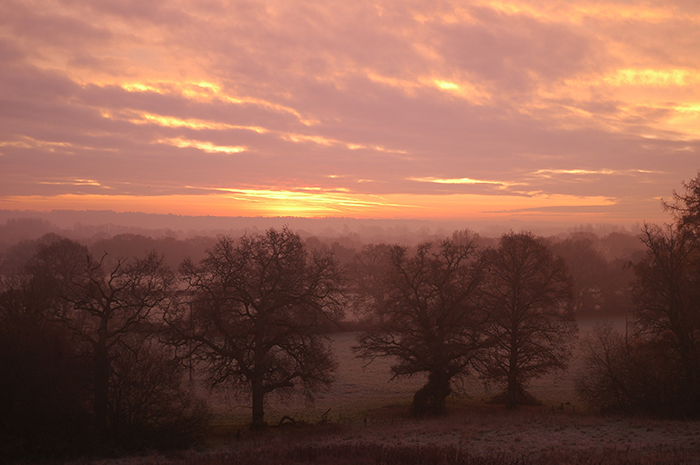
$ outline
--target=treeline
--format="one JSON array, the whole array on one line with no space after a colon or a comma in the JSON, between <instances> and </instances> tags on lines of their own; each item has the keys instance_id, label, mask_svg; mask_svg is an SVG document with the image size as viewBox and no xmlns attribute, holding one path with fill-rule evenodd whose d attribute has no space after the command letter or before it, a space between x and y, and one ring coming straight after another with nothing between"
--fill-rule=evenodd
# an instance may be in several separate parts
<instances>
[{"instance_id":1,"label":"treeline","mask_svg":"<svg viewBox=\"0 0 700 465\"><path fill-rule=\"evenodd\" d=\"M574 280L575 313L579 317L594 317L626 315L630 305L629 295L630 285L634 273L629 264L639 261L644 251L644 245L635 234L627 232L614 232L601 235L584 230L547 238L548 245L555 254L565 259ZM144 257L147 253L155 251L172 270L177 270L182 262L188 258L196 262L205 257L206 251L216 243L217 237L197 236L186 239L179 239L173 236L152 237L138 234L125 233L107 237L102 234L83 239L73 239L84 245L94 257L105 258L106 262L119 258ZM6 276L21 270L36 252L37 244L52 237L71 238L51 231L55 228L45 220L30 218L21 218L14 220L10 219L3 228L15 231L16 235L13 245L5 244L0 247L0 276ZM303 240L309 251L328 247L341 266L347 266L361 250L364 245L362 237L356 234L341 237L308 236ZM481 249L495 246L499 239L476 235L476 243ZM439 234L425 235L423 242L438 243L447 237ZM18 235L28 231L43 239L20 240ZM355 320L354 315L348 314L348 320Z\"/></svg>"},{"instance_id":2,"label":"treeline","mask_svg":"<svg viewBox=\"0 0 700 465\"><path fill-rule=\"evenodd\" d=\"M589 375L579 385L591 405L630 410L657 400L657 412L697 414L700 377L698 338L699 271L698 222L699 177L692 181L673 206L677 223L667 231L648 225L639 244L630 236L614 232L602 239L582 232L562 238L541 238L527 232L510 233L493 240L463 230L413 246L381 244L363 245L354 240L303 239L285 227L239 238L157 239L125 234L84 244L52 234L13 246L3 257L0 296L0 456L19 457L113 451L189 444L205 433L210 414L187 380L194 370L209 386L230 385L250 394L252 428L263 428L265 397L271 394L297 390L309 395L330 385L336 365L327 334L351 318L362 323L355 350L360 358L392 357L394 377L426 372L428 381L414 396L410 411L416 416L445 414L445 402L459 378L476 376L502 386L502 394L494 400L510 407L535 401L526 390L530 379L566 367L576 338L576 316L626 313L632 296L639 332L625 340L605 329L588 346Z\"/></svg>"},{"instance_id":3,"label":"treeline","mask_svg":"<svg viewBox=\"0 0 700 465\"><path fill-rule=\"evenodd\" d=\"M35 243L36 252L20 272L3 277L0 298L0 453L4 458L118 451L124 449L189 444L209 421L206 408L183 383L184 368L171 348L163 343L162 312L175 303L176 277L155 252L138 259L116 259L106 266L106 260L94 257L84 245L51 234Z\"/></svg>"},{"instance_id":4,"label":"treeline","mask_svg":"<svg viewBox=\"0 0 700 465\"><path fill-rule=\"evenodd\" d=\"M305 242L289 229L271 230L262 235L215 239L199 260L184 259L175 273L157 251L125 259L105 252L106 248L126 252L125 243L136 242L143 250L155 245L153 240L140 237L116 237L112 245L97 241L91 247L51 234L15 249L30 256L16 272L4 275L0 295L0 436L3 456L69 454L91 448L96 452L186 445L204 433L209 413L185 378L196 367L209 385L232 384L251 394L252 427L264 427L264 400L268 394L299 388L309 395L330 385L336 364L326 334L339 326L346 309L364 318L364 331L358 340L359 357L392 356L399 362L392 368L396 377L427 371L429 383L416 393L411 411L418 416L445 413L445 401L456 378L477 374L504 383L504 401L510 406L529 401L524 387L529 379L566 365L574 332L574 285L564 260L553 253L547 240L525 233L504 235L494 247L479 247L480 237L463 231L439 242L427 242L414 249L383 244L365 246L357 252L338 243Z\"/></svg>"}]
</instances>

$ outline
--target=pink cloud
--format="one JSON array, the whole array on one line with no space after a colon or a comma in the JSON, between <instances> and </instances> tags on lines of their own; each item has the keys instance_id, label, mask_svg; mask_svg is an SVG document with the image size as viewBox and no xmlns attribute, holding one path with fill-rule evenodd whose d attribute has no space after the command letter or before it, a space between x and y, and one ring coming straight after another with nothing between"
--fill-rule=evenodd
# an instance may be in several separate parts
<instances>
[{"instance_id":1,"label":"pink cloud","mask_svg":"<svg viewBox=\"0 0 700 465\"><path fill-rule=\"evenodd\" d=\"M608 10L567 1L548 7L524 0L493 6L486 2L458 5L447 2L229 2L85 2L50 0L41 12L13 0L0 6L0 57L5 65L0 76L0 161L4 166L2 196L78 194L123 195L212 195L213 188L256 189L308 187L345 192L349 195L484 196L499 198L546 196L607 197L643 219L659 210L655 197L666 196L696 172L700 140L700 90L698 10L680 2L663 5L612 5ZM424 178L490 180L498 183L417 182ZM526 211L504 203L501 211ZM622 7L622 22L609 12Z\"/></svg>"}]
</instances>

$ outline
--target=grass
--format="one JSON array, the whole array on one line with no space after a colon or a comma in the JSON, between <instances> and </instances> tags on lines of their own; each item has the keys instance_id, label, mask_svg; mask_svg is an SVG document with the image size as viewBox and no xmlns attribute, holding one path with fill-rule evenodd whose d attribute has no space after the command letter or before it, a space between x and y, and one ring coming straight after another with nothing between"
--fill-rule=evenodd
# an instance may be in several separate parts
<instances>
[{"instance_id":1,"label":"grass","mask_svg":"<svg viewBox=\"0 0 700 465\"><path fill-rule=\"evenodd\" d=\"M390 381L392 360L379 358L369 365L355 356L351 346L356 344L355 333L340 333L331 335L334 352L339 364L336 380L330 391L318 395L313 405L306 405L303 399L287 399L280 401L271 395L265 412L266 420L272 424L277 423L285 415L301 421L315 422L330 408L333 421L363 421L366 416L383 409L388 405L404 405L410 401L413 395L425 382L425 375L417 375L411 378L401 378ZM574 386L574 377L581 364L578 357L574 357L567 372L554 373L532 381L527 389L548 409L564 408L569 410L583 411L587 409L577 397ZM211 393L204 389L216 414L215 423L224 426L243 427L250 419L249 402L244 398L237 398L222 391ZM475 403L489 401L502 390L501 386L486 387L477 378L469 378L460 387L464 394L455 396L460 401ZM581 336L588 334L596 320L585 320L579 323ZM612 322L619 328L624 325L625 320L618 318Z\"/></svg>"},{"instance_id":2,"label":"grass","mask_svg":"<svg viewBox=\"0 0 700 465\"><path fill-rule=\"evenodd\" d=\"M355 464L391 465L434 464L668 464L700 464L700 422L667 421L638 418L609 417L560 411L552 412L540 407L525 407L510 411L500 406L482 405L454 405L446 417L418 420L399 413L398 407L376 411L372 421L365 426L364 422L333 422L320 425L290 426L253 433L246 430L238 437L237 430L222 431L216 442L198 450L183 451L169 456L155 454L101 462L105 465L136 465L157 464L161 465L302 464L332 465ZM74 464L79 465L93 462L86 460Z\"/></svg>"},{"instance_id":3,"label":"grass","mask_svg":"<svg viewBox=\"0 0 700 465\"><path fill-rule=\"evenodd\" d=\"M388 383L390 361L381 360L365 369L349 348L354 342L352 335L340 334L335 336L335 351L341 363L334 391L319 396L315 405L307 406L301 401L271 402L266 411L266 420L275 425L285 414L293 417L298 423L255 433L248 430L250 411L245 407L246 403L222 394L212 393L210 398L217 414L206 441L199 449L179 452L172 455L153 454L112 460L81 460L76 465L99 462L109 465L158 464L162 465L297 464L339 465L348 464L591 464L700 464L700 422L658 420L646 418L605 416L590 413L575 399L572 377L578 361L574 360L569 374L556 374L532 383L530 390L543 404L539 406L524 406L512 411L485 401L495 394L476 382L468 385L464 392L448 398L448 416L417 420L407 415L412 394L425 381L419 377ZM328 421L321 425L317 424L329 407Z\"/></svg>"},{"instance_id":4,"label":"grass","mask_svg":"<svg viewBox=\"0 0 700 465\"><path fill-rule=\"evenodd\" d=\"M452 399L447 417L415 419L405 415L407 405L398 403L366 412L368 421L333 421L321 425L299 424L254 432L234 426L227 428L220 426L208 444L197 450L182 451L171 455L153 454L123 459L96 461L105 465L151 465L311 464L324 465L362 464L382 465L441 464L641 464L700 464L700 422L657 420L646 418L607 417L571 411L552 410L539 406L520 407L515 410L506 410L503 406L486 404L467 399ZM96 462L83 459L74 465L79 465Z\"/></svg>"},{"instance_id":5,"label":"grass","mask_svg":"<svg viewBox=\"0 0 700 465\"><path fill-rule=\"evenodd\" d=\"M485 455L475 454L463 449L445 446L393 447L383 447L375 445L329 445L327 446L303 446L268 449L239 450L200 458L195 460L187 459L173 463L210 465L241 464L257 465L288 464L326 464L330 465L385 464L409 465L444 464L522 465L531 464L589 464L594 463L602 465L639 464L660 464L698 463L697 453L662 449L641 454L634 452L614 450L583 450L572 453L568 451L553 451L525 456L509 452L497 452Z\"/></svg>"}]
</instances>

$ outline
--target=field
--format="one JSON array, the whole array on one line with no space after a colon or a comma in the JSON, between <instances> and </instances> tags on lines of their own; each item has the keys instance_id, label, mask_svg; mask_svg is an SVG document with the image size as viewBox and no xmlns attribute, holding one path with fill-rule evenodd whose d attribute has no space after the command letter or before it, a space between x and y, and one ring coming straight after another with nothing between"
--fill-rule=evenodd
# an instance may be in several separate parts
<instances>
[{"instance_id":1,"label":"field","mask_svg":"<svg viewBox=\"0 0 700 465\"><path fill-rule=\"evenodd\" d=\"M340 365L336 383L330 392L320 394L313 405L296 398L272 400L266 408L266 420L275 426L284 415L295 419L297 426L288 425L257 433L250 432L246 427L250 412L245 406L245 400L220 392L211 393L210 399L216 412L215 423L205 447L166 457L156 454L119 460L119 463L199 464L204 465L233 464L401 464L534 464L583 463L616 464L700 464L700 422L658 420L645 418L605 417L589 411L576 399L573 379L581 361L575 357L570 370L531 383L531 392L542 402L541 406L521 407L514 411L485 402L497 391L476 381L466 384L460 392L449 399L447 417L432 419L411 419L406 413L412 394L423 382L422 377L390 381L389 360L377 360L368 366L354 357L351 349L355 334L335 334L332 339ZM579 325L583 338L592 329L594 322L588 321ZM624 332L624 318L611 322ZM325 412L327 422L318 425Z\"/></svg>"},{"instance_id":2,"label":"field","mask_svg":"<svg viewBox=\"0 0 700 465\"><path fill-rule=\"evenodd\" d=\"M379 358L368 364L355 356L352 350L356 337L356 333L339 333L330 337L339 364L335 382L330 391L318 394L313 404L308 403L305 399L297 397L282 399L271 397L266 407L266 420L271 424L277 424L283 416L310 423L318 422L327 411L327 418L335 422L348 423L364 422L365 418L381 417L385 420L389 412L399 414L409 407L413 393L425 383L425 377L420 375L409 378L398 378L391 381L391 360ZM586 408L577 398L574 386L574 378L581 365L578 350L575 350L569 369L534 380L530 384L530 390L542 404L542 410L561 409L572 412L583 412ZM247 399L225 391L207 393L215 413L215 424L220 427L243 426L251 420ZM451 405L480 405L492 398L498 391L498 386L485 386L479 379L472 378L461 384L451 398ZM579 323L579 339L586 337L597 321L587 320ZM619 318L609 321L618 331L624 331L625 318Z\"/></svg>"},{"instance_id":3,"label":"field","mask_svg":"<svg viewBox=\"0 0 700 465\"><path fill-rule=\"evenodd\" d=\"M613 418L549 411L528 407L513 412L491 406L485 408L455 409L445 418L416 420L403 417L370 425L333 423L322 426L289 427L256 433L246 433L240 438L231 438L198 450L190 450L165 456L155 453L137 457L95 461L83 460L74 464L99 463L103 465L225 465L314 464L321 465L364 464L494 464L528 465L533 464L700 464L700 425L696 423L627 418Z\"/></svg>"}]
</instances>

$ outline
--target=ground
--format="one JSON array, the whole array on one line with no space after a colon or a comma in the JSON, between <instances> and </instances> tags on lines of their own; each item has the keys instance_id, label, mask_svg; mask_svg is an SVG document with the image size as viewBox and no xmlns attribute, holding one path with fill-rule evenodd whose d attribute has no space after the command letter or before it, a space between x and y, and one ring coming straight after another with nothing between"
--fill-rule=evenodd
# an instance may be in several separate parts
<instances>
[{"instance_id":1,"label":"ground","mask_svg":"<svg viewBox=\"0 0 700 465\"><path fill-rule=\"evenodd\" d=\"M289 464L457 464L636 464L700 464L700 421L675 421L634 417L604 416L589 410L576 396L573 379L580 366L579 357L575 357L568 371L554 374L533 381L528 388L543 404L539 406L522 406L513 411L487 402L498 391L496 386L487 387L475 380L466 384L448 399L448 416L418 420L407 416L412 395L425 381L424 376L390 381L390 361L380 359L368 366L354 356L351 348L354 343L354 334L333 335L334 350L340 362L336 383L330 392L319 395L312 406L296 399L271 400L266 411L266 420L275 425L286 415L298 422L296 426L273 427L263 432L252 433L247 428L250 413L246 398L239 399L232 392L203 390L215 412L215 418L204 445L195 450L181 451L174 455L148 454L138 457L109 460L83 460L78 463L101 463L105 465L156 464L168 465ZM588 333L594 322L580 322L582 335ZM615 321L623 330L625 320ZM327 421L319 426L325 412Z\"/></svg>"},{"instance_id":2,"label":"ground","mask_svg":"<svg viewBox=\"0 0 700 465\"><path fill-rule=\"evenodd\" d=\"M531 463L674 464L700 464L700 422L602 416L574 410L566 405L562 411L543 407L521 407L514 411L492 405L452 405L447 417L417 420L406 416L401 410L407 406L398 405L368 413L367 423L334 419L323 425L302 425L273 428L261 433L238 430L220 431L211 438L208 445L197 450L184 451L172 456L163 456L156 453L125 459L96 461L105 465L125 464L198 464L202 465L229 464L294 464L393 463L398 464L429 463L500 463L527 464Z\"/></svg>"}]
</instances>

